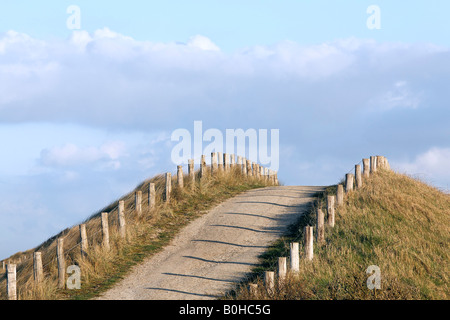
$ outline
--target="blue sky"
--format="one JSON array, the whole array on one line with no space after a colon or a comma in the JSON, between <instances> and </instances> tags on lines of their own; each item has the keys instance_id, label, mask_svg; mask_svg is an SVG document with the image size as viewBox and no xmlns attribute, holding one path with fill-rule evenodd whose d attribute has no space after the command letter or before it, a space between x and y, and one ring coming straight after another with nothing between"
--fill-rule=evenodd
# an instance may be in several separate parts
<instances>
[{"instance_id":1,"label":"blue sky","mask_svg":"<svg viewBox=\"0 0 450 320\"><path fill-rule=\"evenodd\" d=\"M193 130L194 120L202 120L204 128L280 129L280 180L287 184L322 185L335 183L363 157L378 154L386 155L395 169L418 177L444 190L450 186L450 119L448 82L450 78L450 30L448 1L227 1L127 1L120 4L101 1L18 1L0 4L0 191L0 260L18 251L32 248L64 228L78 223L150 176L175 169L170 157L174 143L170 141L171 133L178 128ZM70 30L66 24L70 4L80 7L81 30ZM369 29L366 22L371 15L366 9L375 4L380 10L381 29Z\"/></svg>"}]
</instances>

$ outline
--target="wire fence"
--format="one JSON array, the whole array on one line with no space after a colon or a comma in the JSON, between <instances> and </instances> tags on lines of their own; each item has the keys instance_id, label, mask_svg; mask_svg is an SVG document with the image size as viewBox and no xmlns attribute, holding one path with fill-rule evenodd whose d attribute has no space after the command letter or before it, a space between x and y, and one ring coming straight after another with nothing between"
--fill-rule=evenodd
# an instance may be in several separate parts
<instances>
[{"instance_id":1,"label":"wire fence","mask_svg":"<svg viewBox=\"0 0 450 320\"><path fill-rule=\"evenodd\" d=\"M226 172L231 171L231 167L237 165L242 168L241 173L248 177L262 179L278 186L278 181L277 172L273 171L243 157L238 156L236 161L235 155L223 154L225 161L217 161L215 168L212 156L210 166L206 165L205 157L203 155L200 163L200 167L195 171L193 165L188 167L188 176L194 176L194 183L202 181L202 175L208 174L221 176L218 171ZM32 254L28 253L17 258L3 260L4 276L0 277L0 281L6 280L6 297L11 300L17 300L17 279L21 279L22 283L27 282L23 279L32 279L36 272L36 261ZM62 250L62 255L58 256L56 243L58 239L63 239L71 234L72 238L76 232L76 226L65 230L56 236L48 240L41 248L37 248L33 253L34 254L43 250L43 257L47 261L42 261L42 265L37 267L41 270L47 270L46 274L52 271L48 269L59 268L58 263L58 259L69 256L69 262L77 264L76 257L70 257L71 253L78 248L81 254L83 241L81 234L77 235L78 240L67 249ZM148 204L150 204L150 187L151 181L159 182L158 189L158 193L153 196L161 198L162 202L170 203L167 197L167 190L171 190L172 180L180 183L180 178L177 169L177 178L164 179L164 185L161 185L162 176L160 175L148 180L148 182L141 185L141 189L147 187L149 199ZM132 192L116 202L118 203L107 208L110 209L101 212L108 212L108 216L111 220L111 213L120 211L120 202L126 200L131 201ZM99 228L89 233L90 239L100 239L103 232L103 228ZM120 217L118 222L113 219L111 224L120 227ZM90 219L85 222L88 223L97 217L100 211ZM8 269L9 266L14 266L14 276L12 276L13 270ZM127 209L133 209L133 205L129 205ZM183 182L183 174L181 170L181 179ZM135 202L134 209L139 205ZM171 177L170 172L165 175ZM13 287L15 292L10 292ZM214 171L220 168L224 170ZM230 156L232 161L227 160ZM128 213L133 210L126 210Z\"/></svg>"}]
</instances>

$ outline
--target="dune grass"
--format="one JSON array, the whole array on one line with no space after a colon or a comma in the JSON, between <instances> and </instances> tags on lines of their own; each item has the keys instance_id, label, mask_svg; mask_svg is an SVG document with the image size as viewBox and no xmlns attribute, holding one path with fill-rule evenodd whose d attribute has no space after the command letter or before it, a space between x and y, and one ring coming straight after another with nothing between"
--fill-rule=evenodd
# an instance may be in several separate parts
<instances>
[{"instance_id":1,"label":"dune grass","mask_svg":"<svg viewBox=\"0 0 450 320\"><path fill-rule=\"evenodd\" d=\"M251 293L248 288L248 283L241 284L228 298L235 299L275 299L284 300L307 299L350 299L360 300L381 299L385 300L398 299L404 300L408 299L421 300L449 299L448 282L449 278L450 210L450 196L422 182L405 175L385 170L381 170L364 181L363 187L345 195L344 204L336 209L336 224L334 228L325 227L326 242L322 245L314 244L314 260L309 262L303 260L302 235L304 225L315 225L315 211L320 206L326 214L326 194L335 194L336 186L329 187L319 198L308 214L303 216L291 235L275 243L262 259L262 266L271 266L274 272L278 257L289 256L289 241L300 241L300 272L296 275L289 274L285 281L276 287L274 292L270 294L264 286L261 270L255 270L260 273L251 281L259 284L256 293ZM381 289L368 290L367 280L370 275L365 272L371 264L380 267Z\"/></svg>"},{"instance_id":2,"label":"dune grass","mask_svg":"<svg viewBox=\"0 0 450 320\"><path fill-rule=\"evenodd\" d=\"M229 172L212 176L208 174L200 180L198 170L196 174L196 181L193 188L188 176L184 176L184 188L180 189L176 183L176 177L173 177L171 199L169 203L162 201L165 185L165 179L163 174L143 182L128 194L99 211L82 222L86 224L89 246L86 257L81 255L79 229L78 225L66 229L33 249L13 255L10 259L16 260L27 255L26 260L17 265L18 299L26 300L89 299L99 295L125 276L132 266L162 249L177 233L180 229L194 219L205 213L215 205L241 192L255 188L272 185L272 181L261 178L249 177L242 175L239 168L235 167ZM81 271L81 290L57 289L56 239L64 237L64 246L66 266L74 264L79 266ZM41 251L44 268L44 281L37 287L33 278L33 260L32 253L36 251ZM127 233L126 239L121 239L118 230L117 208L119 200L124 200L125 206ZM106 250L102 245L101 212L109 212L110 249ZM147 204L148 200L147 191L149 182L156 183L156 206L151 210ZM134 193L142 190L143 198L142 214L138 216L135 212ZM0 274L0 299L6 299L6 275Z\"/></svg>"}]
</instances>

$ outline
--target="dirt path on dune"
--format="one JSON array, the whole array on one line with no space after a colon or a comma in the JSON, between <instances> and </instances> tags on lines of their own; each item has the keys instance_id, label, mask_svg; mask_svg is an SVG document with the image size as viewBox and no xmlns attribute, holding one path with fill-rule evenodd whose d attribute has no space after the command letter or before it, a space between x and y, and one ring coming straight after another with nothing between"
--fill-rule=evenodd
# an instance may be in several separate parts
<instances>
[{"instance_id":1,"label":"dirt path on dune","mask_svg":"<svg viewBox=\"0 0 450 320\"><path fill-rule=\"evenodd\" d=\"M324 187L290 186L279 186L248 191L222 203L203 216L197 219L184 228L174 240L161 252L149 258L132 270L128 276L98 298L101 299L125 299L129 300L148 299L168 300L201 299L213 299L225 293L250 272L258 262L258 256L263 253L268 246L285 232L288 226L296 221L312 200L315 193L324 189Z\"/></svg>"}]
</instances>

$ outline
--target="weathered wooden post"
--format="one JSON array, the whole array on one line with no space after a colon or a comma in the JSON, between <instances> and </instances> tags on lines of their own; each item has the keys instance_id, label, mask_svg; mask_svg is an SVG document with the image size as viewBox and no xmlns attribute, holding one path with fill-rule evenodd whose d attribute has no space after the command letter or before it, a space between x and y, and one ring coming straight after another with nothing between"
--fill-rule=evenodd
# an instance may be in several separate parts
<instances>
[{"instance_id":1,"label":"weathered wooden post","mask_svg":"<svg viewBox=\"0 0 450 320\"><path fill-rule=\"evenodd\" d=\"M167 172L165 175L165 201L168 202L170 201L170 196L172 188L172 177L170 172Z\"/></svg>"},{"instance_id":2,"label":"weathered wooden post","mask_svg":"<svg viewBox=\"0 0 450 320\"><path fill-rule=\"evenodd\" d=\"M366 159L362 159L363 163L363 175L365 179L369 177L370 175L370 159L368 159L364 158Z\"/></svg>"},{"instance_id":3,"label":"weathered wooden post","mask_svg":"<svg viewBox=\"0 0 450 320\"><path fill-rule=\"evenodd\" d=\"M183 189L184 187L184 178L183 174L182 165L178 165L177 168L177 184L179 188Z\"/></svg>"},{"instance_id":4,"label":"weathered wooden post","mask_svg":"<svg viewBox=\"0 0 450 320\"><path fill-rule=\"evenodd\" d=\"M376 160L375 163L376 161L376 165L377 169L383 169L383 163L382 156L377 156L379 155L375 156Z\"/></svg>"},{"instance_id":5,"label":"weathered wooden post","mask_svg":"<svg viewBox=\"0 0 450 320\"><path fill-rule=\"evenodd\" d=\"M256 298L258 293L258 284L249 284L249 292L251 296L252 297Z\"/></svg>"},{"instance_id":6,"label":"weathered wooden post","mask_svg":"<svg viewBox=\"0 0 450 320\"><path fill-rule=\"evenodd\" d=\"M231 154L230 157L230 167L233 168L235 167L235 154Z\"/></svg>"},{"instance_id":7,"label":"weathered wooden post","mask_svg":"<svg viewBox=\"0 0 450 320\"><path fill-rule=\"evenodd\" d=\"M149 183L148 192L148 205L150 208L151 209L155 207L156 203L156 190L155 183Z\"/></svg>"},{"instance_id":8,"label":"weathered wooden post","mask_svg":"<svg viewBox=\"0 0 450 320\"><path fill-rule=\"evenodd\" d=\"M104 248L108 250L110 250L109 233L108 213L106 212L102 212L101 215L102 236L102 243Z\"/></svg>"},{"instance_id":9,"label":"weathered wooden post","mask_svg":"<svg viewBox=\"0 0 450 320\"><path fill-rule=\"evenodd\" d=\"M306 260L311 261L313 258L313 227L311 226L307 226L306 225L304 235L305 233L305 256Z\"/></svg>"},{"instance_id":10,"label":"weathered wooden post","mask_svg":"<svg viewBox=\"0 0 450 320\"><path fill-rule=\"evenodd\" d=\"M344 193L344 189L342 184L339 184L337 187L337 192L336 196L337 200L337 206L339 206L343 205Z\"/></svg>"},{"instance_id":11,"label":"weathered wooden post","mask_svg":"<svg viewBox=\"0 0 450 320\"><path fill-rule=\"evenodd\" d=\"M299 271L299 243L295 242L294 243L290 243L290 272L294 273L298 273Z\"/></svg>"},{"instance_id":12,"label":"weathered wooden post","mask_svg":"<svg viewBox=\"0 0 450 320\"><path fill-rule=\"evenodd\" d=\"M370 156L370 172L371 174L376 172L377 166L376 161L376 157L374 156Z\"/></svg>"},{"instance_id":13,"label":"weathered wooden post","mask_svg":"<svg viewBox=\"0 0 450 320\"><path fill-rule=\"evenodd\" d=\"M80 224L79 227L81 242L81 255L82 257L87 255L88 245L87 235L86 230L86 224Z\"/></svg>"},{"instance_id":14,"label":"weathered wooden post","mask_svg":"<svg viewBox=\"0 0 450 320\"><path fill-rule=\"evenodd\" d=\"M242 157L241 162L241 171L244 176L247 176L247 161L245 157Z\"/></svg>"},{"instance_id":15,"label":"weathered wooden post","mask_svg":"<svg viewBox=\"0 0 450 320\"><path fill-rule=\"evenodd\" d=\"M350 173L347 173L346 176L346 191L347 193L351 191L353 191L353 187L354 175Z\"/></svg>"},{"instance_id":16,"label":"weathered wooden post","mask_svg":"<svg viewBox=\"0 0 450 320\"><path fill-rule=\"evenodd\" d=\"M200 177L202 178L206 177L207 168L206 163L206 159L205 155L201 155L200 168Z\"/></svg>"},{"instance_id":17,"label":"weathered wooden post","mask_svg":"<svg viewBox=\"0 0 450 320\"><path fill-rule=\"evenodd\" d=\"M385 170L389 169L388 168L387 158L383 156L377 156L376 162L377 164L377 168Z\"/></svg>"},{"instance_id":18,"label":"weathered wooden post","mask_svg":"<svg viewBox=\"0 0 450 320\"><path fill-rule=\"evenodd\" d=\"M8 262L7 267L7 292L8 300L17 300L17 294L16 273L16 264L9 264Z\"/></svg>"},{"instance_id":19,"label":"weathered wooden post","mask_svg":"<svg viewBox=\"0 0 450 320\"><path fill-rule=\"evenodd\" d=\"M34 280L37 285L43 281L43 272L42 257L41 252L34 252L33 255L33 268Z\"/></svg>"},{"instance_id":20,"label":"weathered wooden post","mask_svg":"<svg viewBox=\"0 0 450 320\"><path fill-rule=\"evenodd\" d=\"M191 189L193 190L195 187L195 176L194 163L194 159L189 159L188 162L188 173L190 178L191 184Z\"/></svg>"},{"instance_id":21,"label":"weathered wooden post","mask_svg":"<svg viewBox=\"0 0 450 320\"><path fill-rule=\"evenodd\" d=\"M253 176L252 167L252 163L251 161L247 159L246 162L247 177L248 176Z\"/></svg>"},{"instance_id":22,"label":"weathered wooden post","mask_svg":"<svg viewBox=\"0 0 450 320\"><path fill-rule=\"evenodd\" d=\"M384 157L384 167L386 170L390 170L390 167L389 162L387 158L388 157Z\"/></svg>"},{"instance_id":23,"label":"weathered wooden post","mask_svg":"<svg viewBox=\"0 0 450 320\"><path fill-rule=\"evenodd\" d=\"M135 194L135 210L138 216L140 216L142 213L142 191L136 191Z\"/></svg>"},{"instance_id":24,"label":"weathered wooden post","mask_svg":"<svg viewBox=\"0 0 450 320\"><path fill-rule=\"evenodd\" d=\"M119 233L122 238L125 238L126 236L126 226L124 202L125 201L121 200L119 201L118 210L119 229Z\"/></svg>"},{"instance_id":25,"label":"weathered wooden post","mask_svg":"<svg viewBox=\"0 0 450 320\"><path fill-rule=\"evenodd\" d=\"M62 289L65 288L65 267L64 248L63 250L64 244L64 240L63 238L59 238L58 240L57 238L57 255L58 275L58 288Z\"/></svg>"},{"instance_id":26,"label":"weathered wooden post","mask_svg":"<svg viewBox=\"0 0 450 320\"><path fill-rule=\"evenodd\" d=\"M230 169L230 157L228 153L224 153L223 156L224 171L228 172Z\"/></svg>"},{"instance_id":27,"label":"weathered wooden post","mask_svg":"<svg viewBox=\"0 0 450 320\"><path fill-rule=\"evenodd\" d=\"M222 152L217 152L218 160L218 170L220 173L223 172L224 168L223 163L223 156Z\"/></svg>"},{"instance_id":28,"label":"weathered wooden post","mask_svg":"<svg viewBox=\"0 0 450 320\"><path fill-rule=\"evenodd\" d=\"M325 241L325 237L324 232L325 234L324 217L324 213L319 207L316 212L316 217L317 221L316 222L316 235L317 241L318 243L322 243Z\"/></svg>"},{"instance_id":29,"label":"weathered wooden post","mask_svg":"<svg viewBox=\"0 0 450 320\"><path fill-rule=\"evenodd\" d=\"M217 152L212 152L211 155L211 174L213 174L213 176L216 172L217 174L218 166Z\"/></svg>"},{"instance_id":30,"label":"weathered wooden post","mask_svg":"<svg viewBox=\"0 0 450 320\"><path fill-rule=\"evenodd\" d=\"M285 257L279 257L278 260L278 283L281 284L282 284L286 277L287 273L287 258Z\"/></svg>"},{"instance_id":31,"label":"weathered wooden post","mask_svg":"<svg viewBox=\"0 0 450 320\"><path fill-rule=\"evenodd\" d=\"M328 220L328 224L330 227L334 227L335 225L335 196L331 195L328 195L327 198L327 208Z\"/></svg>"},{"instance_id":32,"label":"weathered wooden post","mask_svg":"<svg viewBox=\"0 0 450 320\"><path fill-rule=\"evenodd\" d=\"M355 171L356 187L357 189L361 188L363 183L362 180L361 171L361 167L358 163L356 166L355 164Z\"/></svg>"},{"instance_id":33,"label":"weathered wooden post","mask_svg":"<svg viewBox=\"0 0 450 320\"><path fill-rule=\"evenodd\" d=\"M272 295L274 292L274 287L275 283L274 278L274 272L272 271L266 271L264 276L265 286L269 295Z\"/></svg>"}]
</instances>

